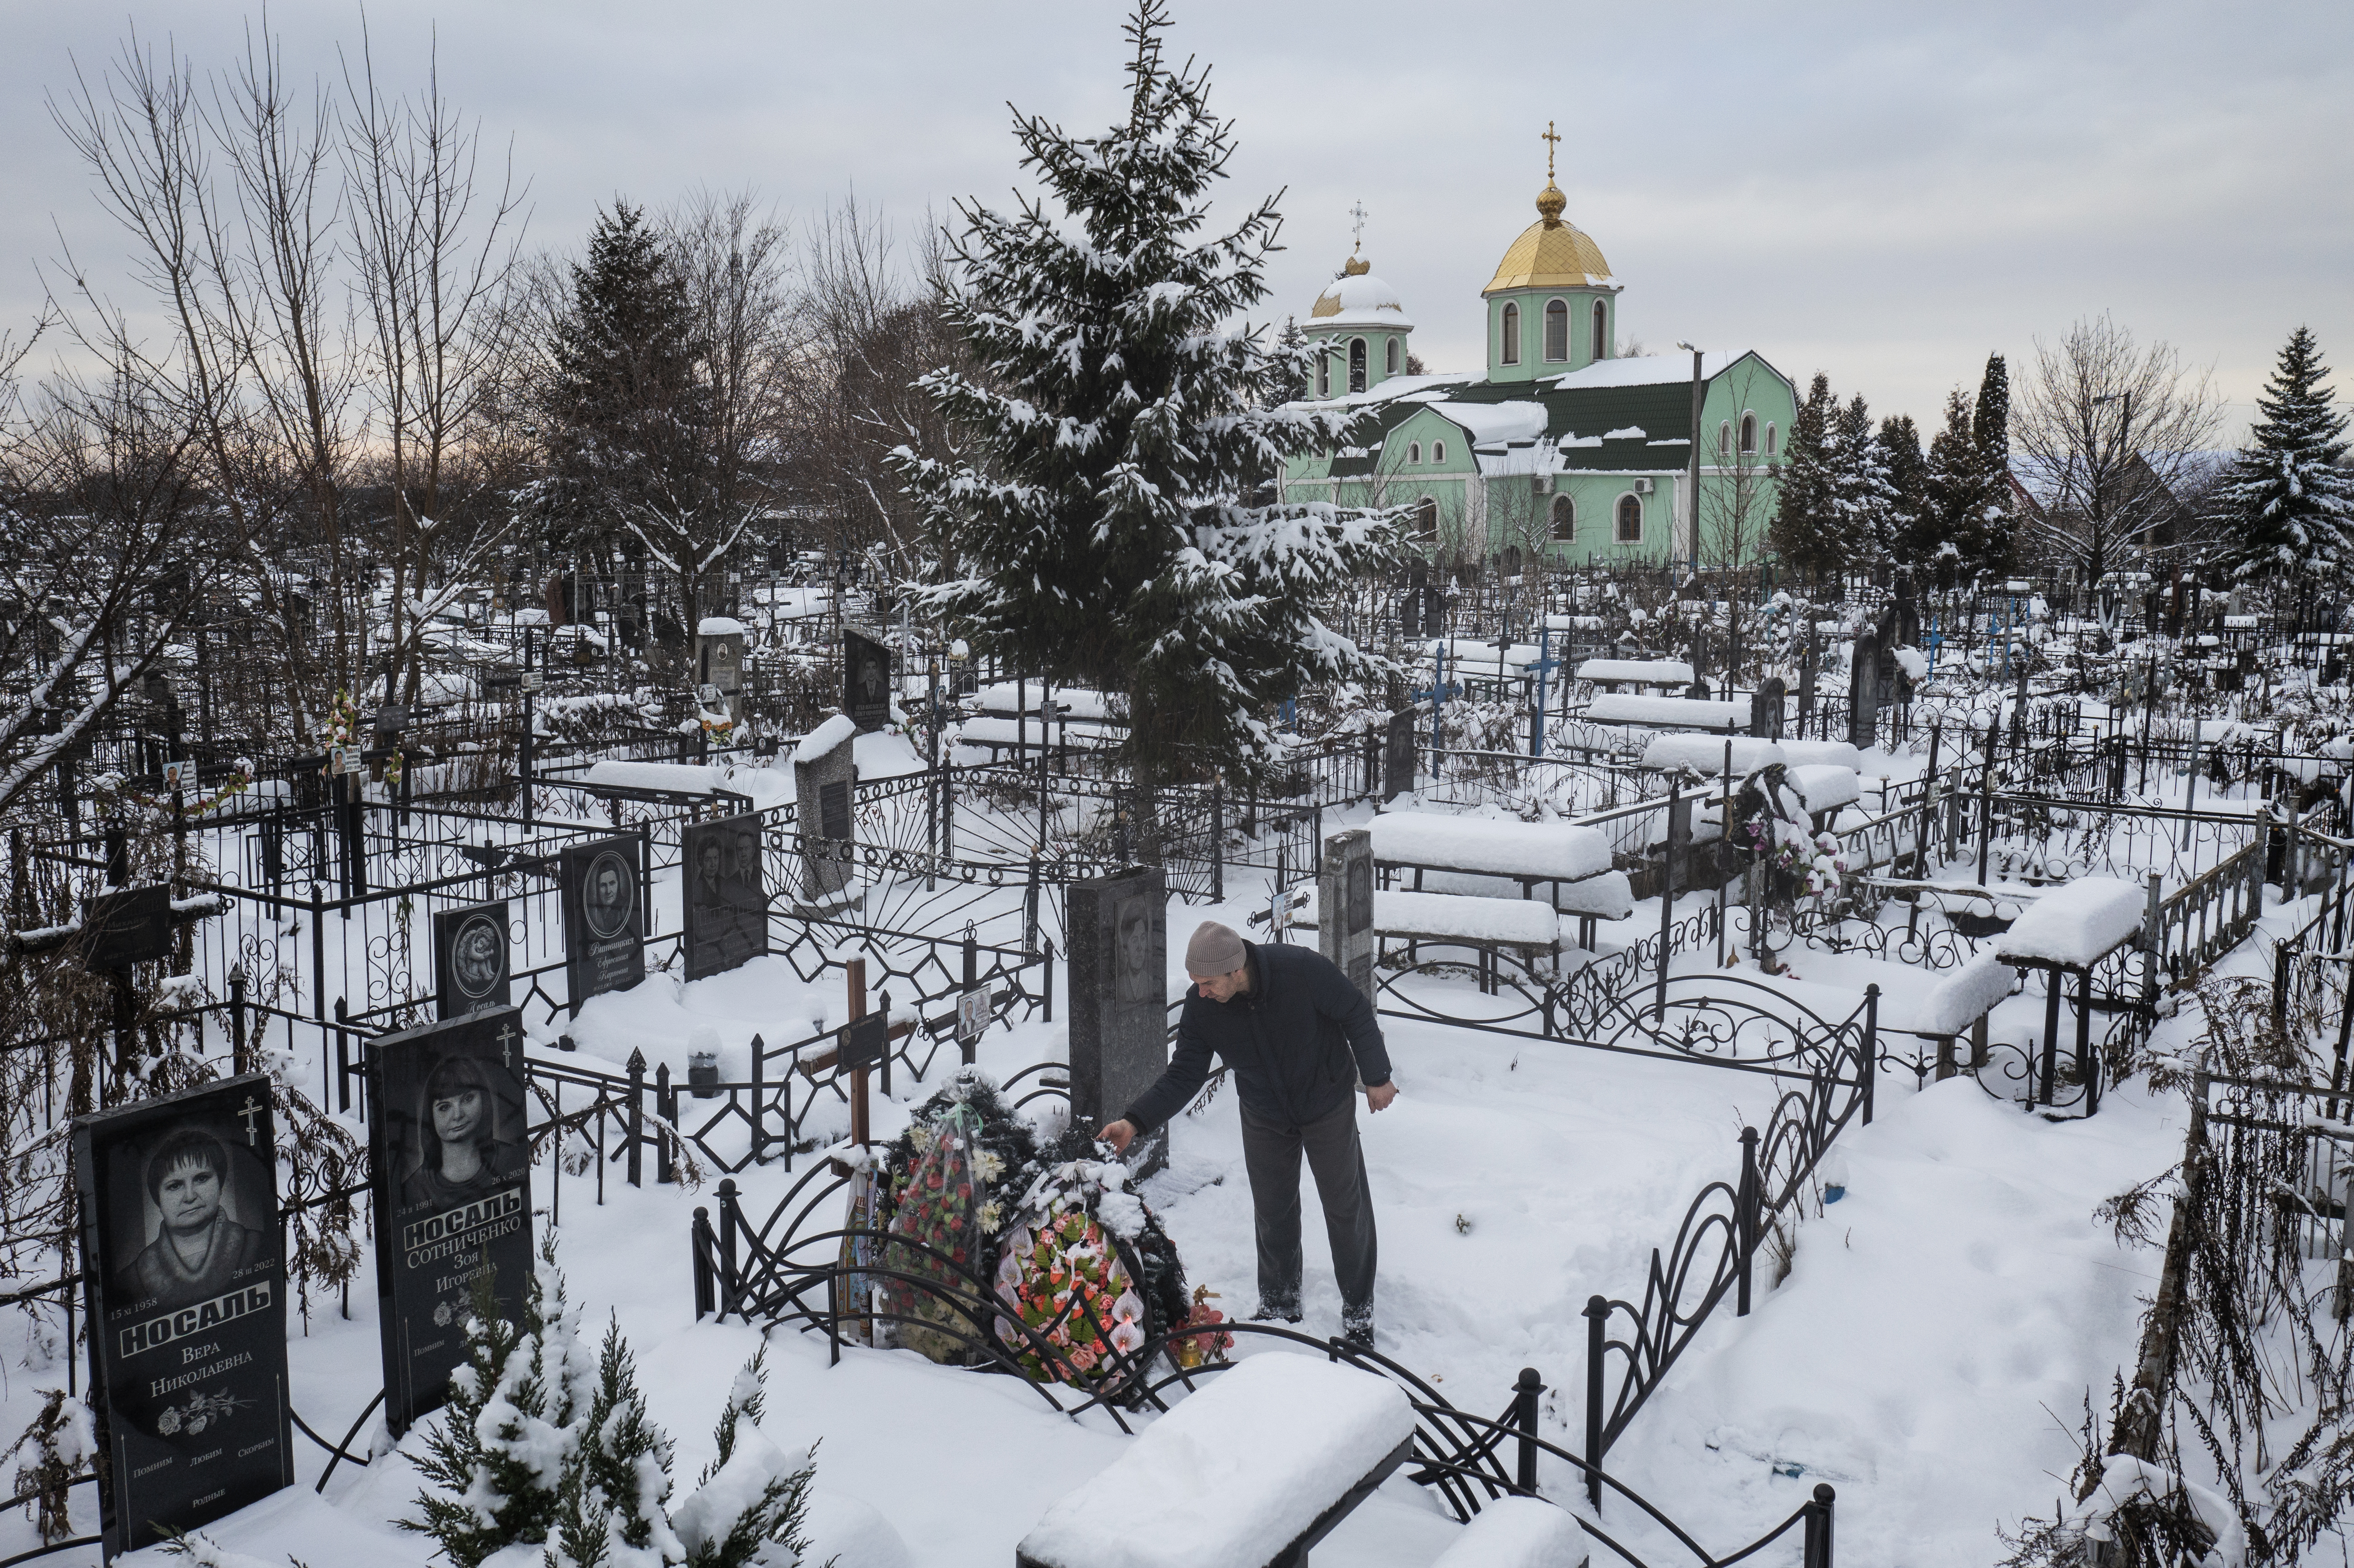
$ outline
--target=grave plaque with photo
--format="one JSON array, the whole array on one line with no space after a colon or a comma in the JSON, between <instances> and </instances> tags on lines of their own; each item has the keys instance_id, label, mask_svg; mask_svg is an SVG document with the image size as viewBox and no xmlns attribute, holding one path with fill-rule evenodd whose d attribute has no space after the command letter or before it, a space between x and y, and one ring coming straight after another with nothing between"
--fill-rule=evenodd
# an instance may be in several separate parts
<instances>
[{"instance_id":1,"label":"grave plaque with photo","mask_svg":"<svg viewBox=\"0 0 2354 1568\"><path fill-rule=\"evenodd\" d=\"M108 1559L207 1524L292 1484L282 1247L269 1080L251 1073L74 1120L74 1171L80 1207L83 1280L90 1330L91 1400L100 1459L102 1552Z\"/></svg>"},{"instance_id":2,"label":"grave plaque with photo","mask_svg":"<svg viewBox=\"0 0 2354 1568\"><path fill-rule=\"evenodd\" d=\"M692 980L737 968L750 958L768 952L768 903L761 850L761 817L755 811L689 825L681 832L684 868L683 938L685 951L685 979Z\"/></svg>"},{"instance_id":3,"label":"grave plaque with photo","mask_svg":"<svg viewBox=\"0 0 2354 1568\"><path fill-rule=\"evenodd\" d=\"M169 955L172 937L172 913L168 885L159 885L111 891L84 900L84 967L94 972L121 971L138 963L161 960Z\"/></svg>"},{"instance_id":4,"label":"grave plaque with photo","mask_svg":"<svg viewBox=\"0 0 2354 1568\"><path fill-rule=\"evenodd\" d=\"M446 1401L449 1375L463 1360L463 1324L484 1278L502 1315L519 1314L533 1261L524 1044L519 1010L507 1006L384 1036L369 1043L367 1059L377 1279L387 1428L396 1436Z\"/></svg>"},{"instance_id":5,"label":"grave plaque with photo","mask_svg":"<svg viewBox=\"0 0 2354 1568\"><path fill-rule=\"evenodd\" d=\"M461 1017L482 1008L505 1006L511 1001L508 906L504 900L434 912L433 920L434 952L439 1019Z\"/></svg>"},{"instance_id":6,"label":"grave plaque with photo","mask_svg":"<svg viewBox=\"0 0 2354 1568\"><path fill-rule=\"evenodd\" d=\"M1069 1054L1072 1113L1075 1122L1099 1128L1115 1118L1159 1076L1167 1065L1166 885L1161 868L1135 868L1108 878L1074 881L1068 890L1070 1031ZM1132 1143L1125 1159L1141 1175L1152 1174L1167 1162L1166 1128Z\"/></svg>"},{"instance_id":7,"label":"grave plaque with photo","mask_svg":"<svg viewBox=\"0 0 2354 1568\"><path fill-rule=\"evenodd\" d=\"M881 730L889 721L892 687L890 651L877 636L846 625L843 634L843 709L863 734Z\"/></svg>"},{"instance_id":8,"label":"grave plaque with photo","mask_svg":"<svg viewBox=\"0 0 2354 1568\"><path fill-rule=\"evenodd\" d=\"M604 992L630 989L644 978L643 908L640 885L640 840L623 837L567 846L560 853L561 893L566 938L569 1009L575 1016L587 999Z\"/></svg>"}]
</instances>

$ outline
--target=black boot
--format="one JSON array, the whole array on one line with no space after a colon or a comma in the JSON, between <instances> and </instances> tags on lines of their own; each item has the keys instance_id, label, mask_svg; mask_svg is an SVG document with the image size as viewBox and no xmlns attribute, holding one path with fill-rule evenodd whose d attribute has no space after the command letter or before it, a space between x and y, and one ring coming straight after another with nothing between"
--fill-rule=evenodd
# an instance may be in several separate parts
<instances>
[{"instance_id":1,"label":"black boot","mask_svg":"<svg viewBox=\"0 0 2354 1568\"><path fill-rule=\"evenodd\" d=\"M1286 1302L1263 1300L1249 1319L1256 1322L1271 1322L1278 1321L1295 1324L1302 1321L1303 1315L1297 1300Z\"/></svg>"},{"instance_id":2,"label":"black boot","mask_svg":"<svg viewBox=\"0 0 2354 1568\"><path fill-rule=\"evenodd\" d=\"M1369 1352L1374 1349L1375 1332L1373 1308L1368 1306L1362 1308L1345 1308L1342 1315L1341 1340L1352 1350Z\"/></svg>"}]
</instances>

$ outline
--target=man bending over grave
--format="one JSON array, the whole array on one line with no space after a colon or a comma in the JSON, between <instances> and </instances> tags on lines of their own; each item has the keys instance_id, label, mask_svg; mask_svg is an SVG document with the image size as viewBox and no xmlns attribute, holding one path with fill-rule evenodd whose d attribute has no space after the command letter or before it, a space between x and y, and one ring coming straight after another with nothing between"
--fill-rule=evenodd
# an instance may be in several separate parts
<instances>
[{"instance_id":1,"label":"man bending over grave","mask_svg":"<svg viewBox=\"0 0 2354 1568\"><path fill-rule=\"evenodd\" d=\"M227 1292L245 1268L269 1255L269 1235L230 1220L222 1201L228 1176L228 1158L219 1141L200 1128L186 1126L164 1139L146 1164L145 1184L159 1218L158 1234L123 1268L115 1288L120 1303L152 1302L146 1310L165 1311L211 1299Z\"/></svg>"},{"instance_id":2,"label":"man bending over grave","mask_svg":"<svg viewBox=\"0 0 2354 1568\"><path fill-rule=\"evenodd\" d=\"M1253 1319L1299 1322L1302 1272L1299 1162L1304 1150L1322 1206L1342 1301L1343 1338L1361 1350L1373 1348L1376 1252L1375 1225L1355 1117L1353 1085L1363 1082L1371 1111L1385 1110L1397 1095L1374 1009L1338 967L1310 948L1251 944L1222 923L1204 922L1189 941L1184 963L1196 986L1185 998L1170 1065L1100 1136L1119 1150L1164 1123L1205 1084L1214 1054L1231 1070L1239 1099L1246 1161L1254 1200L1260 1302Z\"/></svg>"}]
</instances>

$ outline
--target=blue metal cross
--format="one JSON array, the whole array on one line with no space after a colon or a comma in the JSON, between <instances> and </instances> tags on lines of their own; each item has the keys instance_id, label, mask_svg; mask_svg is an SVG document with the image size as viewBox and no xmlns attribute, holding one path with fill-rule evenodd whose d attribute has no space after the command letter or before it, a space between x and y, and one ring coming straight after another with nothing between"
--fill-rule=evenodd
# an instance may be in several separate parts
<instances>
[{"instance_id":1,"label":"blue metal cross","mask_svg":"<svg viewBox=\"0 0 2354 1568\"><path fill-rule=\"evenodd\" d=\"M1547 677L1552 671L1562 667L1564 662L1550 655L1550 625L1541 623L1541 643L1540 659L1525 666L1526 671L1534 673L1537 680L1536 703L1531 717L1531 755L1532 758L1543 757L1543 726L1547 704Z\"/></svg>"},{"instance_id":2,"label":"blue metal cross","mask_svg":"<svg viewBox=\"0 0 2354 1568\"><path fill-rule=\"evenodd\" d=\"M1444 701L1448 697L1460 694L1460 684L1447 682L1445 678L1448 644L1447 639L1441 638L1435 642L1435 679L1431 689L1412 692L1412 695L1416 701L1428 697L1433 703L1433 728L1432 745L1435 753L1441 746L1441 723Z\"/></svg>"}]
</instances>

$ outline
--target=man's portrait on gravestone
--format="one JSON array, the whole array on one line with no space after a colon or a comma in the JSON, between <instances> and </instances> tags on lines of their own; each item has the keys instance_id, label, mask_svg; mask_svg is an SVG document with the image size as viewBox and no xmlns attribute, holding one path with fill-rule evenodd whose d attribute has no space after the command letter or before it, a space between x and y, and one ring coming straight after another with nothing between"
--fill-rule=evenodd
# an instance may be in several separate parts
<instances>
[{"instance_id":1,"label":"man's portrait on gravestone","mask_svg":"<svg viewBox=\"0 0 2354 1568\"><path fill-rule=\"evenodd\" d=\"M143 1225L117 1229L112 1306L161 1313L210 1300L228 1291L252 1266L273 1257L274 1214L251 1213L239 1191L247 1185L220 1135L193 1119L164 1131L146 1155L142 1178L145 1199Z\"/></svg>"},{"instance_id":2,"label":"man's portrait on gravestone","mask_svg":"<svg viewBox=\"0 0 2354 1568\"><path fill-rule=\"evenodd\" d=\"M861 705L882 705L887 704L889 692L887 670L884 652L870 643L863 643L858 650L858 660L854 677L856 698Z\"/></svg>"},{"instance_id":3,"label":"man's portrait on gravestone","mask_svg":"<svg viewBox=\"0 0 2354 1568\"><path fill-rule=\"evenodd\" d=\"M1114 948L1114 1000L1122 1003L1154 1000L1161 988L1153 972L1151 902L1139 894L1119 900L1115 912Z\"/></svg>"},{"instance_id":4,"label":"man's portrait on gravestone","mask_svg":"<svg viewBox=\"0 0 2354 1568\"><path fill-rule=\"evenodd\" d=\"M486 911L472 914L462 922L451 944L451 976L458 992L467 1002L479 1004L499 1000L500 982L505 974L506 935L498 914Z\"/></svg>"},{"instance_id":5,"label":"man's portrait on gravestone","mask_svg":"<svg viewBox=\"0 0 2354 1568\"><path fill-rule=\"evenodd\" d=\"M518 1179L527 1160L521 1139L504 1135L512 1114L484 1065L472 1055L445 1055L429 1072L411 1118L400 1156L402 1209L455 1207L485 1196Z\"/></svg>"},{"instance_id":6,"label":"man's portrait on gravestone","mask_svg":"<svg viewBox=\"0 0 2354 1568\"><path fill-rule=\"evenodd\" d=\"M611 938L626 934L634 905L634 869L619 850L606 850L591 862L586 880L585 914L589 931L598 938Z\"/></svg>"}]
</instances>

